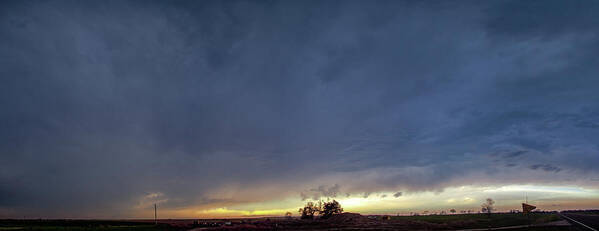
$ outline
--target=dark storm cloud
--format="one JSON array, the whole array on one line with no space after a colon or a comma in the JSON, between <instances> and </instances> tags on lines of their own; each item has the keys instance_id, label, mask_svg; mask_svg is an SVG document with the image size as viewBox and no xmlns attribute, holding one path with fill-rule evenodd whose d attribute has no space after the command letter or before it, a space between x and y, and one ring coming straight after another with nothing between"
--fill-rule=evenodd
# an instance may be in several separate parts
<instances>
[{"instance_id":1,"label":"dark storm cloud","mask_svg":"<svg viewBox=\"0 0 599 231\"><path fill-rule=\"evenodd\" d=\"M599 125L597 37L595 3L533 2L510 1L494 2L426 3L386 1L367 2L162 1L3 1L0 10L0 209L18 209L16 214L45 215L51 208L56 216L129 216L131 208L158 201L167 208L242 203L296 195L306 189L322 198L347 192L367 197L378 190L436 190L459 184L551 182L562 178L547 179L533 173L559 164L559 175L588 178L597 177ZM534 172L525 178L514 175L514 168ZM505 165L516 161L523 163L507 169ZM304 200L314 195L304 191Z\"/></svg>"},{"instance_id":2,"label":"dark storm cloud","mask_svg":"<svg viewBox=\"0 0 599 231\"><path fill-rule=\"evenodd\" d=\"M505 1L495 6L484 11L490 14L486 22L486 26L494 33L510 36L518 35L523 36L540 36L549 39L558 36L566 36L572 33L574 34L597 33L596 26L599 22L595 14L599 7L599 3L595 2L576 2L565 4L559 1Z\"/></svg>"}]
</instances>

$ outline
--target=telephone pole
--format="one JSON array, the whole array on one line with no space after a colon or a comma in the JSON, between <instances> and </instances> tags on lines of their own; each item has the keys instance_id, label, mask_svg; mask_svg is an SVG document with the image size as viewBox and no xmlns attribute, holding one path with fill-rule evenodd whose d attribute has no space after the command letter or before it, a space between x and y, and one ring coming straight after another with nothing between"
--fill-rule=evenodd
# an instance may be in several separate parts
<instances>
[{"instance_id":1,"label":"telephone pole","mask_svg":"<svg viewBox=\"0 0 599 231\"><path fill-rule=\"evenodd\" d=\"M154 215L155 219L155 225L157 225L157 208L156 204L154 204L154 208L155 212L154 210L155 214L154 212L155 217Z\"/></svg>"}]
</instances>

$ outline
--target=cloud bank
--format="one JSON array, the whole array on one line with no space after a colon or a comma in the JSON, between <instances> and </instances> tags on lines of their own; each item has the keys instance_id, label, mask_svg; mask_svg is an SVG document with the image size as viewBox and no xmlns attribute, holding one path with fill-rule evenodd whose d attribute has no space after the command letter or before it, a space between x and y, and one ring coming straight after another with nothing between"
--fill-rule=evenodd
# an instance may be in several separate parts
<instances>
[{"instance_id":1,"label":"cloud bank","mask_svg":"<svg viewBox=\"0 0 599 231\"><path fill-rule=\"evenodd\" d=\"M333 1L270 2L258 1L85 1L2 1L0 15L0 216L43 216L51 211L56 216L79 217L132 217L154 202L173 210L203 209L289 198L315 199L353 194L368 197L372 192L393 191L394 199L411 192L438 191L455 185L568 184L598 188L599 139L598 46L597 16L598 3L570 3L547 1L533 3L516 1L441 3Z\"/></svg>"}]
</instances>

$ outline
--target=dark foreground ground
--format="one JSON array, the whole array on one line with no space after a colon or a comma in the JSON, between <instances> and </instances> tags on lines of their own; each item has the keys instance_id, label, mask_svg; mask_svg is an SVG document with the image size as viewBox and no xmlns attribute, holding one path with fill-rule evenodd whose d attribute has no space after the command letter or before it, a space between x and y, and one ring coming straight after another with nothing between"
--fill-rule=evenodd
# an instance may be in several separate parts
<instances>
[{"instance_id":1,"label":"dark foreground ground","mask_svg":"<svg viewBox=\"0 0 599 231\"><path fill-rule=\"evenodd\" d=\"M105 230L124 230L140 231L143 230L153 231L164 230L181 230L168 224L162 224L154 225L153 223L141 221L119 221L97 220L46 220L42 219L32 220L23 220L9 219L7 220L0 220L0 231L9 230L57 230L55 231L64 230L76 231L83 230L98 230L96 231Z\"/></svg>"},{"instance_id":2,"label":"dark foreground ground","mask_svg":"<svg viewBox=\"0 0 599 231\"><path fill-rule=\"evenodd\" d=\"M599 230L599 212L583 212L577 213L567 212L562 214L562 217L567 220L575 226L576 226L584 230L592 230L588 228L591 228L597 230Z\"/></svg>"},{"instance_id":3,"label":"dark foreground ground","mask_svg":"<svg viewBox=\"0 0 599 231\"><path fill-rule=\"evenodd\" d=\"M95 220L0 220L0 231L7 230L148 230L274 230L453 230L474 229L487 230L500 227L512 227L504 230L585 230L585 228L577 225L570 225L559 213L534 213L527 216L522 214L506 213L488 215L482 214L437 215L419 216L363 216L351 213L344 213L325 220L313 220L309 221L296 219L274 218L232 219L170 220L160 220L157 226L150 220L109 221ZM573 213L564 213L569 217L591 226L596 226L599 221L599 215L595 214Z\"/></svg>"}]
</instances>

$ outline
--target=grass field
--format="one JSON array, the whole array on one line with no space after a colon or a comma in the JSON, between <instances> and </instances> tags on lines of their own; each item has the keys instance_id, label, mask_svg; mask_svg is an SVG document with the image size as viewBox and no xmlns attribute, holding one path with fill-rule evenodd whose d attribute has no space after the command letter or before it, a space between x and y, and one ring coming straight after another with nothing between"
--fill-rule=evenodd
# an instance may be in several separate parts
<instances>
[{"instance_id":1,"label":"grass field","mask_svg":"<svg viewBox=\"0 0 599 231\"><path fill-rule=\"evenodd\" d=\"M94 227L66 226L29 226L17 227L19 226L13 227L0 227L0 231L9 230L57 230L55 231L62 230L78 231L91 230L95 231L106 230L123 230L121 231L130 230L150 230L148 231L157 230L155 231L162 230L169 230L162 227L156 227L152 225L139 225L135 226L98 226Z\"/></svg>"},{"instance_id":2,"label":"grass field","mask_svg":"<svg viewBox=\"0 0 599 231\"><path fill-rule=\"evenodd\" d=\"M361 219L351 219L342 222L315 220L311 222L302 221L295 219L291 220L283 219L244 219L246 224L242 224L238 221L225 219L218 220L219 225L211 228L219 229L227 221L235 221L232 223L240 223L241 227L250 224L256 226L253 230L265 229L289 229L300 230L304 229L319 230L326 230L330 228L340 229L373 228L407 230L419 229L442 230L499 227L538 224L561 220L556 213L535 213L528 215L508 213L495 213L490 216L483 214L434 215L418 216L392 216L389 220L371 219L358 215ZM161 230L183 230L192 228L190 220L164 220L162 224L155 226L151 222L135 221L112 221L90 220L0 220L0 231L9 230L68 230L72 231L129 230L135 231L144 230L154 231ZM563 227L547 227L539 228L529 227L521 230L569 230ZM237 229L239 230L249 229L249 227ZM215 219L209 222L217 222Z\"/></svg>"},{"instance_id":3,"label":"grass field","mask_svg":"<svg viewBox=\"0 0 599 231\"><path fill-rule=\"evenodd\" d=\"M471 228L476 228L499 227L546 223L548 222L557 221L561 219L557 214L551 213L535 213L527 215L512 213L495 213L490 216L483 214L468 214L446 215L407 216L397 216L390 218L395 220L416 221L420 221L439 224L449 224L459 226L462 224L466 227Z\"/></svg>"},{"instance_id":4,"label":"grass field","mask_svg":"<svg viewBox=\"0 0 599 231\"><path fill-rule=\"evenodd\" d=\"M84 220L83 220L0 220L0 231L11 230L11 231L26 230L46 230L53 231L51 230L74 231L100 231L104 230L125 231L137 231L146 230L150 231L167 230L174 230L173 228L167 225L161 225L155 226L151 224L139 222L115 221Z\"/></svg>"}]
</instances>

